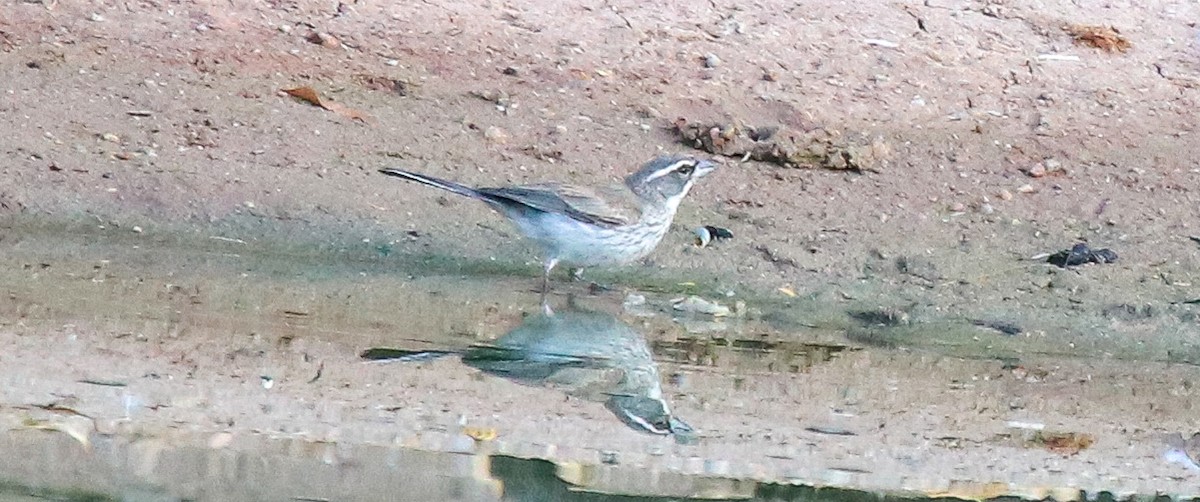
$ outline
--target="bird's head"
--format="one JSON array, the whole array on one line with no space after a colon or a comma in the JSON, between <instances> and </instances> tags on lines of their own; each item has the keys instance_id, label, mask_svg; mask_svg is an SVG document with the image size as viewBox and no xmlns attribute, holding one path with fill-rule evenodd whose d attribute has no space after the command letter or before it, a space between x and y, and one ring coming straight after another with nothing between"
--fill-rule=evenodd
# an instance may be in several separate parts
<instances>
[{"instance_id":1,"label":"bird's head","mask_svg":"<svg viewBox=\"0 0 1200 502\"><path fill-rule=\"evenodd\" d=\"M625 183L632 191L644 200L662 202L673 210L696 182L717 168L717 164L709 160L685 156L660 156L646 163L636 172L626 178Z\"/></svg>"}]
</instances>

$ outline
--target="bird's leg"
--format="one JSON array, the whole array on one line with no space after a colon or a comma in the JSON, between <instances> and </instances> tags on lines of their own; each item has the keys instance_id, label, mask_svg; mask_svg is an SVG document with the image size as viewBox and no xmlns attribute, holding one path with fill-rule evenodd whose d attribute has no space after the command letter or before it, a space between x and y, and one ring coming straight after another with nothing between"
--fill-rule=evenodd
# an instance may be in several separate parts
<instances>
[{"instance_id":1,"label":"bird's leg","mask_svg":"<svg viewBox=\"0 0 1200 502\"><path fill-rule=\"evenodd\" d=\"M547 307L547 296L549 289L549 278L552 270L558 262L558 259L550 258L544 262L544 270L542 284L540 301L543 307Z\"/></svg>"}]
</instances>

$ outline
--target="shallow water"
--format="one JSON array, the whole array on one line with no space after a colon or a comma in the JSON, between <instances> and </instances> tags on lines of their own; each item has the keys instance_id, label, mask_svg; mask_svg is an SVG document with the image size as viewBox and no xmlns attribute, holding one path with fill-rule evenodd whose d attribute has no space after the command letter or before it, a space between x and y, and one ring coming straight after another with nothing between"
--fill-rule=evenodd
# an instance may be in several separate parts
<instances>
[{"instance_id":1,"label":"shallow water","mask_svg":"<svg viewBox=\"0 0 1200 502\"><path fill-rule=\"evenodd\" d=\"M537 303L537 264L478 261L408 253L388 245L306 246L294 239L248 241L210 230L140 232L98 223L11 219L2 227L0 275L8 299L0 303L0 334L9 348L0 379L10 423L4 451L21 453L0 465L0 499L34 493L86 500L86 493L128 500L334 500L344 498L392 500L588 500L588 491L655 497L762 498L770 486L770 500L806 500L814 494L750 480L859 487L910 486L911 494L940 493L908 473L872 474L873 464L851 456L823 465L794 463L847 436L870 446L866 395L892 396L903 380L894 368L912 366L951 373L952 389L970 388L974 365L1001 373L1042 356L1069 365L1097 357L1134 361L1191 361L1188 350L1171 352L1126 340L1085 338L1077 331L1055 336L1015 336L968 319L881 307L877 300L831 302L827 295L757 297L660 273L599 272L610 288L597 290L584 283L556 282L549 317ZM672 308L676 300L693 294L737 308L729 317L691 314ZM437 350L453 356L382 364L362 361L359 355L372 348L397 349L408 355ZM887 380L858 382L863 368L882 367ZM812 388L799 377L835 382L837 388ZM937 461L900 460L909 469L928 469ZM765 463L722 459L766 454ZM1063 314L1051 312L1018 320L1033 323ZM807 403L830 403L831 411L803 408ZM912 408L899 401L884 417ZM69 424L85 414L89 431ZM821 498L858 496L827 490ZM545 465L520 458L549 458Z\"/></svg>"}]
</instances>

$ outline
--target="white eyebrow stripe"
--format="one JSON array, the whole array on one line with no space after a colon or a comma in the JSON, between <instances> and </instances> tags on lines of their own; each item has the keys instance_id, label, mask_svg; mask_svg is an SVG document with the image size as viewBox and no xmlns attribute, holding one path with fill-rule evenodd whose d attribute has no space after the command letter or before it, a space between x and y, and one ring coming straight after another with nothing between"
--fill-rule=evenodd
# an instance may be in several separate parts
<instances>
[{"instance_id":1,"label":"white eyebrow stripe","mask_svg":"<svg viewBox=\"0 0 1200 502\"><path fill-rule=\"evenodd\" d=\"M658 178L675 171L682 165L689 164L694 164L694 161L690 159L682 159L666 167L652 173L645 179L648 181Z\"/></svg>"}]
</instances>

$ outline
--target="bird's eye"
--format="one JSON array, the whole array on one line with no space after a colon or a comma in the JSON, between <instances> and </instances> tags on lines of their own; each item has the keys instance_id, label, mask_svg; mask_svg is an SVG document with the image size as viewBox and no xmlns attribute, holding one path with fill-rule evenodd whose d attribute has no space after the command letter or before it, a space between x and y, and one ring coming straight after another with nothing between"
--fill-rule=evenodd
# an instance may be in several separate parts
<instances>
[{"instance_id":1,"label":"bird's eye","mask_svg":"<svg viewBox=\"0 0 1200 502\"><path fill-rule=\"evenodd\" d=\"M690 176L694 172L695 166L694 164L687 164L680 166L677 170L677 172L685 176Z\"/></svg>"}]
</instances>

